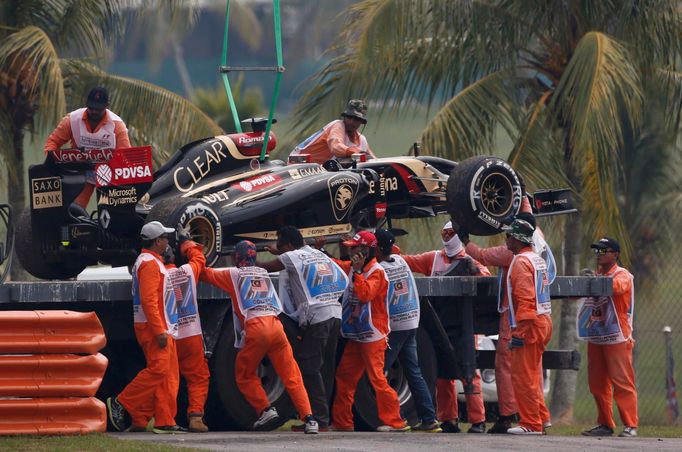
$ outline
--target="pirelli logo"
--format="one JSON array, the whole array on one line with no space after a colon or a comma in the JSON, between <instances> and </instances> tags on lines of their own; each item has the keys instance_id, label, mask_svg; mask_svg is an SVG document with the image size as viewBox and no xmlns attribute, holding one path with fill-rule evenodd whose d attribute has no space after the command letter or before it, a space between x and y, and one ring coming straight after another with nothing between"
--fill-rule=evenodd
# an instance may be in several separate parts
<instances>
[{"instance_id":1,"label":"pirelli logo","mask_svg":"<svg viewBox=\"0 0 682 452\"><path fill-rule=\"evenodd\" d=\"M62 187L61 178L59 177L49 177L45 178L31 179L32 208L37 209L59 207L63 205Z\"/></svg>"}]
</instances>

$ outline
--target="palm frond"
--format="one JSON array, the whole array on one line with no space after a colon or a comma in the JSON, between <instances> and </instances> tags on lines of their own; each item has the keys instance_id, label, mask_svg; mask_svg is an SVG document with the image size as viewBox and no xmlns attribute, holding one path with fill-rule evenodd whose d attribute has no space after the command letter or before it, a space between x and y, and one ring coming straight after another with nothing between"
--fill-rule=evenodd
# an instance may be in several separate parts
<instances>
[{"instance_id":1,"label":"palm frond","mask_svg":"<svg viewBox=\"0 0 682 452\"><path fill-rule=\"evenodd\" d=\"M200 138L218 135L224 132L219 126L197 107L186 99L174 93L149 83L134 79L108 74L85 62L77 60L62 60L70 102L74 108L83 104L83 94L92 86L101 85L107 86L111 94L110 104L113 111L124 119L131 133L131 139L136 145L154 144L156 162L162 162L180 146ZM135 132L144 140L139 141L134 139Z\"/></svg>"},{"instance_id":2,"label":"palm frond","mask_svg":"<svg viewBox=\"0 0 682 452\"><path fill-rule=\"evenodd\" d=\"M493 146L494 133L498 124L509 132L513 129L513 120L509 114L515 101L510 96L508 80L510 76L510 71L501 71L484 77L463 89L448 101L431 119L422 133L421 142L424 149L427 153L456 160L483 153L490 153Z\"/></svg>"},{"instance_id":3,"label":"palm frond","mask_svg":"<svg viewBox=\"0 0 682 452\"><path fill-rule=\"evenodd\" d=\"M0 73L5 74L18 92L8 94L18 98L36 110L30 112L31 116L35 113L36 126L39 130L43 130L54 125L66 111L66 105L63 84L63 79L58 56L48 35L40 28L33 26L28 26L10 35L0 42Z\"/></svg>"},{"instance_id":4,"label":"palm frond","mask_svg":"<svg viewBox=\"0 0 682 452\"><path fill-rule=\"evenodd\" d=\"M630 55L623 46L603 33L591 32L583 35L558 85L550 106L567 132L569 153L566 157L581 170L584 183L582 188L583 206L594 221L590 222L594 234L611 232L623 237L628 237L620 218L615 192L615 184L620 174L618 152L623 143L622 119L626 120L637 128L640 120L642 103L639 73Z\"/></svg>"}]
</instances>

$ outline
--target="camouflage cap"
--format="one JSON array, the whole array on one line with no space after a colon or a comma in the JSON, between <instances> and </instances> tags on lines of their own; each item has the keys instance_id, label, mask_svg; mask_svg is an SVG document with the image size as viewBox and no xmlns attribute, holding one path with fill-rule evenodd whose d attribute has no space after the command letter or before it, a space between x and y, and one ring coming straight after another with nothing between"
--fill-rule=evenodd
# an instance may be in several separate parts
<instances>
[{"instance_id":1,"label":"camouflage cap","mask_svg":"<svg viewBox=\"0 0 682 452\"><path fill-rule=\"evenodd\" d=\"M511 225L503 227L502 230L506 231L508 235L523 243L531 245L533 244L533 234L535 230L535 227L527 221L520 219L515 219L511 224Z\"/></svg>"},{"instance_id":2,"label":"camouflage cap","mask_svg":"<svg viewBox=\"0 0 682 452\"><path fill-rule=\"evenodd\" d=\"M346 108L340 116L349 117L353 117L358 119L364 124L368 123L365 115L367 111L367 107L364 100L358 99L354 99L349 101Z\"/></svg>"}]
</instances>

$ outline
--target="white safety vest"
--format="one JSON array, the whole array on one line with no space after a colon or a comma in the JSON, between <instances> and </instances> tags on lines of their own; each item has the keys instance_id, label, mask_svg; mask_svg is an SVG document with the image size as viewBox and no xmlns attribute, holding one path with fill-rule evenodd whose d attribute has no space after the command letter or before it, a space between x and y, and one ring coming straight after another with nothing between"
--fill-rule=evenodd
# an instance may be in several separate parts
<instances>
[{"instance_id":1,"label":"white safety vest","mask_svg":"<svg viewBox=\"0 0 682 452\"><path fill-rule=\"evenodd\" d=\"M280 257L287 270L280 273L280 288L279 293L285 313L303 324L308 318L308 312L313 308L325 306L339 306L339 300L348 285L348 278L341 268L326 255L320 251L307 246L284 253Z\"/></svg>"},{"instance_id":2,"label":"white safety vest","mask_svg":"<svg viewBox=\"0 0 682 452\"><path fill-rule=\"evenodd\" d=\"M386 337L383 333L376 328L372 321L371 308L371 302L363 303L359 301L355 292L352 275L353 269L351 268L348 276L350 281L343 295L342 310L341 335L345 338L364 343L374 342ZM373 273L383 267L376 263L363 273L363 277L367 278Z\"/></svg>"},{"instance_id":3,"label":"white safety vest","mask_svg":"<svg viewBox=\"0 0 682 452\"><path fill-rule=\"evenodd\" d=\"M578 338L585 341L596 344L615 344L624 342L631 339L631 335L626 338L623 333L612 296L602 296L600 297L587 297L581 298L576 323ZM632 332L635 299L634 298L634 282L632 283L630 308L628 311L628 323ZM619 268L613 274L614 278L617 274L625 272L631 280L635 278L625 268Z\"/></svg>"},{"instance_id":4,"label":"white safety vest","mask_svg":"<svg viewBox=\"0 0 682 452\"><path fill-rule=\"evenodd\" d=\"M282 306L272 283L265 269L253 266L238 268L228 268L235 289L236 303L240 312L244 318L244 322L257 317L276 316L282 312ZM245 342L246 332L238 316L233 310L233 315L235 335L235 348L242 348Z\"/></svg>"},{"instance_id":5,"label":"white safety vest","mask_svg":"<svg viewBox=\"0 0 682 452\"><path fill-rule=\"evenodd\" d=\"M449 263L444 261L441 251L437 251L434 256L432 267L431 276L440 276L445 275L452 271L461 263L463 259L456 259Z\"/></svg>"},{"instance_id":6,"label":"white safety vest","mask_svg":"<svg viewBox=\"0 0 682 452\"><path fill-rule=\"evenodd\" d=\"M202 335L202 331L198 309L196 276L190 264L185 264L180 267L168 269L169 276L176 296L178 313L178 339L182 339L188 337Z\"/></svg>"},{"instance_id":7,"label":"white safety vest","mask_svg":"<svg viewBox=\"0 0 682 452\"><path fill-rule=\"evenodd\" d=\"M515 329L516 323L513 305L511 277L513 271L514 265L519 257L523 256L529 260L534 269L534 284L536 295L536 311L538 315L551 315L551 308L549 274L548 276L547 266L544 260L533 251L522 253L514 256L507 275L507 292L509 303L509 312L510 326Z\"/></svg>"},{"instance_id":8,"label":"white safety vest","mask_svg":"<svg viewBox=\"0 0 682 452\"><path fill-rule=\"evenodd\" d=\"M147 323L147 319L141 305L138 270L142 263L149 261L153 261L157 263L160 272L164 275L162 292L164 296L163 302L165 310L164 317L166 324L166 333L176 338L178 333L178 312L176 299L169 273L161 261L151 254L142 252L138 257L134 264L132 271L133 282L132 287L134 323Z\"/></svg>"},{"instance_id":9,"label":"white safety vest","mask_svg":"<svg viewBox=\"0 0 682 452\"><path fill-rule=\"evenodd\" d=\"M398 331L409 330L417 328L419 324L420 312L419 297L414 277L408 265L402 257L394 253L391 257L393 261L383 261L379 264L383 267L388 279L388 285L387 300L391 331Z\"/></svg>"},{"instance_id":10,"label":"white safety vest","mask_svg":"<svg viewBox=\"0 0 682 452\"><path fill-rule=\"evenodd\" d=\"M115 126L114 121L122 121L122 119L111 111L106 109L107 118L104 124L95 132L89 132L86 125L86 121L83 120L83 115L87 108L80 108L70 113L70 122L73 139L76 147L87 150L98 149L115 149L116 145Z\"/></svg>"}]
</instances>

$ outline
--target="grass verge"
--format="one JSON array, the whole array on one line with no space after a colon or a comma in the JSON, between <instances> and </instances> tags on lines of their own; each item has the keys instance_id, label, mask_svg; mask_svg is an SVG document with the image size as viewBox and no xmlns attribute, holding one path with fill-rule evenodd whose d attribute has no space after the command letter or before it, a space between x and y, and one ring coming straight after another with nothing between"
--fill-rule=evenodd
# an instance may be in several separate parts
<instances>
[{"instance_id":1,"label":"grass verge","mask_svg":"<svg viewBox=\"0 0 682 452\"><path fill-rule=\"evenodd\" d=\"M129 441L117 439L102 433L68 436L0 436L0 450L43 452L76 451L91 451L114 452L119 451L144 452L193 451L198 449L183 448L143 441Z\"/></svg>"}]
</instances>

